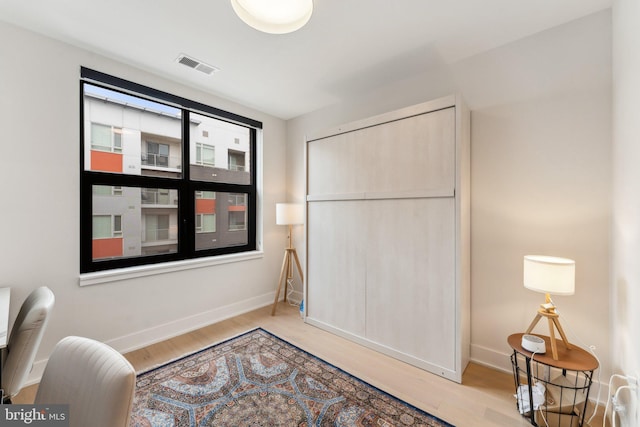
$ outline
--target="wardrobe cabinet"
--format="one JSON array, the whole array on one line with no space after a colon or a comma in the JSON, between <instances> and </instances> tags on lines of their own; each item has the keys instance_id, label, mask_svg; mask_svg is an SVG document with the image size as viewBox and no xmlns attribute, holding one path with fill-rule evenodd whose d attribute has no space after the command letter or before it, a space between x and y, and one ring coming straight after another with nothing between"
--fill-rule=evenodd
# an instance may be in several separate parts
<instances>
[{"instance_id":1,"label":"wardrobe cabinet","mask_svg":"<svg viewBox=\"0 0 640 427\"><path fill-rule=\"evenodd\" d=\"M345 125L307 136L306 147L307 188L305 321L312 324L459 383L469 358L469 162L469 112L457 96L450 96Z\"/></svg>"}]
</instances>

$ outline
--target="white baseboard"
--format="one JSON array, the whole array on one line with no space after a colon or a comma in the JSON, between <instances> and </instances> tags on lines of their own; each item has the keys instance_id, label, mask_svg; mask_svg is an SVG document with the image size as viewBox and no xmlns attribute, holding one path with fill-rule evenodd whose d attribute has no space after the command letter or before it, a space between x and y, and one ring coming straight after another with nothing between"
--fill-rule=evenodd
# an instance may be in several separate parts
<instances>
[{"instance_id":1,"label":"white baseboard","mask_svg":"<svg viewBox=\"0 0 640 427\"><path fill-rule=\"evenodd\" d=\"M105 343L122 353L126 353L187 333L205 326L225 320L265 306L273 304L273 292L255 297L225 306L215 308L211 310L150 328L131 334L110 340Z\"/></svg>"},{"instance_id":2,"label":"white baseboard","mask_svg":"<svg viewBox=\"0 0 640 427\"><path fill-rule=\"evenodd\" d=\"M512 370L510 358L510 354L503 353L489 348L474 344L471 344L470 359L475 363L508 373L512 373Z\"/></svg>"},{"instance_id":3,"label":"white baseboard","mask_svg":"<svg viewBox=\"0 0 640 427\"><path fill-rule=\"evenodd\" d=\"M259 296L190 316L120 337L106 341L106 343L121 353L126 353L187 333L205 326L219 322L265 306L273 304L273 292ZM38 383L44 371L48 359L44 359L35 362L25 385L32 385Z\"/></svg>"}]
</instances>

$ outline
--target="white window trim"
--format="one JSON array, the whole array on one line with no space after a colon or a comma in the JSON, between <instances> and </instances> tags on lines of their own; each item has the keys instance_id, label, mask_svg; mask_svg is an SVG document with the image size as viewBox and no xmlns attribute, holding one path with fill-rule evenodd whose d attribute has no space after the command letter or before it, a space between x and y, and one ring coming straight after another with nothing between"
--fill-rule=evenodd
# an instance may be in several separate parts
<instances>
[{"instance_id":1,"label":"white window trim","mask_svg":"<svg viewBox=\"0 0 640 427\"><path fill-rule=\"evenodd\" d=\"M80 274L79 279L79 286L83 287L144 277L188 270L251 260L263 258L265 253L261 250L217 256L205 258L198 258L187 260L155 264L118 269L107 270L96 272Z\"/></svg>"}]
</instances>

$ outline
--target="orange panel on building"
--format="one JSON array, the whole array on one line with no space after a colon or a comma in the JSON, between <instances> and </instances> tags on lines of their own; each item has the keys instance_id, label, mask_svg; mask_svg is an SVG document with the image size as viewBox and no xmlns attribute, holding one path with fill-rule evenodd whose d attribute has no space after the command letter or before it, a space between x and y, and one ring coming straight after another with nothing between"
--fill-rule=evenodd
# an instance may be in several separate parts
<instances>
[{"instance_id":1,"label":"orange panel on building","mask_svg":"<svg viewBox=\"0 0 640 427\"><path fill-rule=\"evenodd\" d=\"M240 205L233 205L228 207L228 211L231 212L242 212L246 211L246 206Z\"/></svg>"},{"instance_id":2,"label":"orange panel on building","mask_svg":"<svg viewBox=\"0 0 640 427\"><path fill-rule=\"evenodd\" d=\"M216 205L216 199L196 199L196 214L210 214L215 213Z\"/></svg>"},{"instance_id":3,"label":"orange panel on building","mask_svg":"<svg viewBox=\"0 0 640 427\"><path fill-rule=\"evenodd\" d=\"M108 239L94 239L92 242L92 255L93 259L109 258L114 257L121 257L123 254L123 238L112 238Z\"/></svg>"},{"instance_id":4,"label":"orange panel on building","mask_svg":"<svg viewBox=\"0 0 640 427\"><path fill-rule=\"evenodd\" d=\"M91 150L91 170L94 171L115 172L122 173L123 167L122 154L93 150Z\"/></svg>"}]
</instances>

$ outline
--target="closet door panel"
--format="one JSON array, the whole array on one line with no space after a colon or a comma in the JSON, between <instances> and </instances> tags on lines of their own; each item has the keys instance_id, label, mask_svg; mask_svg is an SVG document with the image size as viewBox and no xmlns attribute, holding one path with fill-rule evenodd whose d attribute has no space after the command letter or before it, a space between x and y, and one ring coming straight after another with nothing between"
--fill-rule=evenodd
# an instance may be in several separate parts
<instances>
[{"instance_id":1,"label":"closet door panel","mask_svg":"<svg viewBox=\"0 0 640 427\"><path fill-rule=\"evenodd\" d=\"M365 335L365 307L364 303L365 293L365 243L362 238L364 231L363 221L364 201L338 201L336 202L316 202L308 204L308 261L307 316L342 330L359 335Z\"/></svg>"},{"instance_id":2,"label":"closet door panel","mask_svg":"<svg viewBox=\"0 0 640 427\"><path fill-rule=\"evenodd\" d=\"M454 130L455 112L453 108L447 109L411 117L362 130L362 137L367 143L365 159L367 176L364 192L391 193L399 193L421 191L438 191L452 195L455 184L455 135Z\"/></svg>"},{"instance_id":3,"label":"closet door panel","mask_svg":"<svg viewBox=\"0 0 640 427\"><path fill-rule=\"evenodd\" d=\"M453 95L309 134L306 151L307 194L306 319L310 323L449 379L459 382L469 358L469 185L469 113L463 102Z\"/></svg>"},{"instance_id":4,"label":"closet door panel","mask_svg":"<svg viewBox=\"0 0 640 427\"><path fill-rule=\"evenodd\" d=\"M455 302L455 198L426 198L420 199L381 200L369 202L367 230L367 276L366 299L367 303L366 322L366 338L398 351L447 369L454 370L456 339Z\"/></svg>"},{"instance_id":5,"label":"closet door panel","mask_svg":"<svg viewBox=\"0 0 640 427\"><path fill-rule=\"evenodd\" d=\"M326 195L352 193L360 191L365 187L364 161L362 157L365 150L365 141L360 138L360 133L356 131L320 140L308 145L308 195Z\"/></svg>"},{"instance_id":6,"label":"closet door panel","mask_svg":"<svg viewBox=\"0 0 640 427\"><path fill-rule=\"evenodd\" d=\"M361 194L364 199L367 193L401 193L427 191L438 191L452 196L455 183L455 108L447 108L442 110L418 115L332 136L312 142L308 146L308 194L312 196L325 195Z\"/></svg>"}]
</instances>

